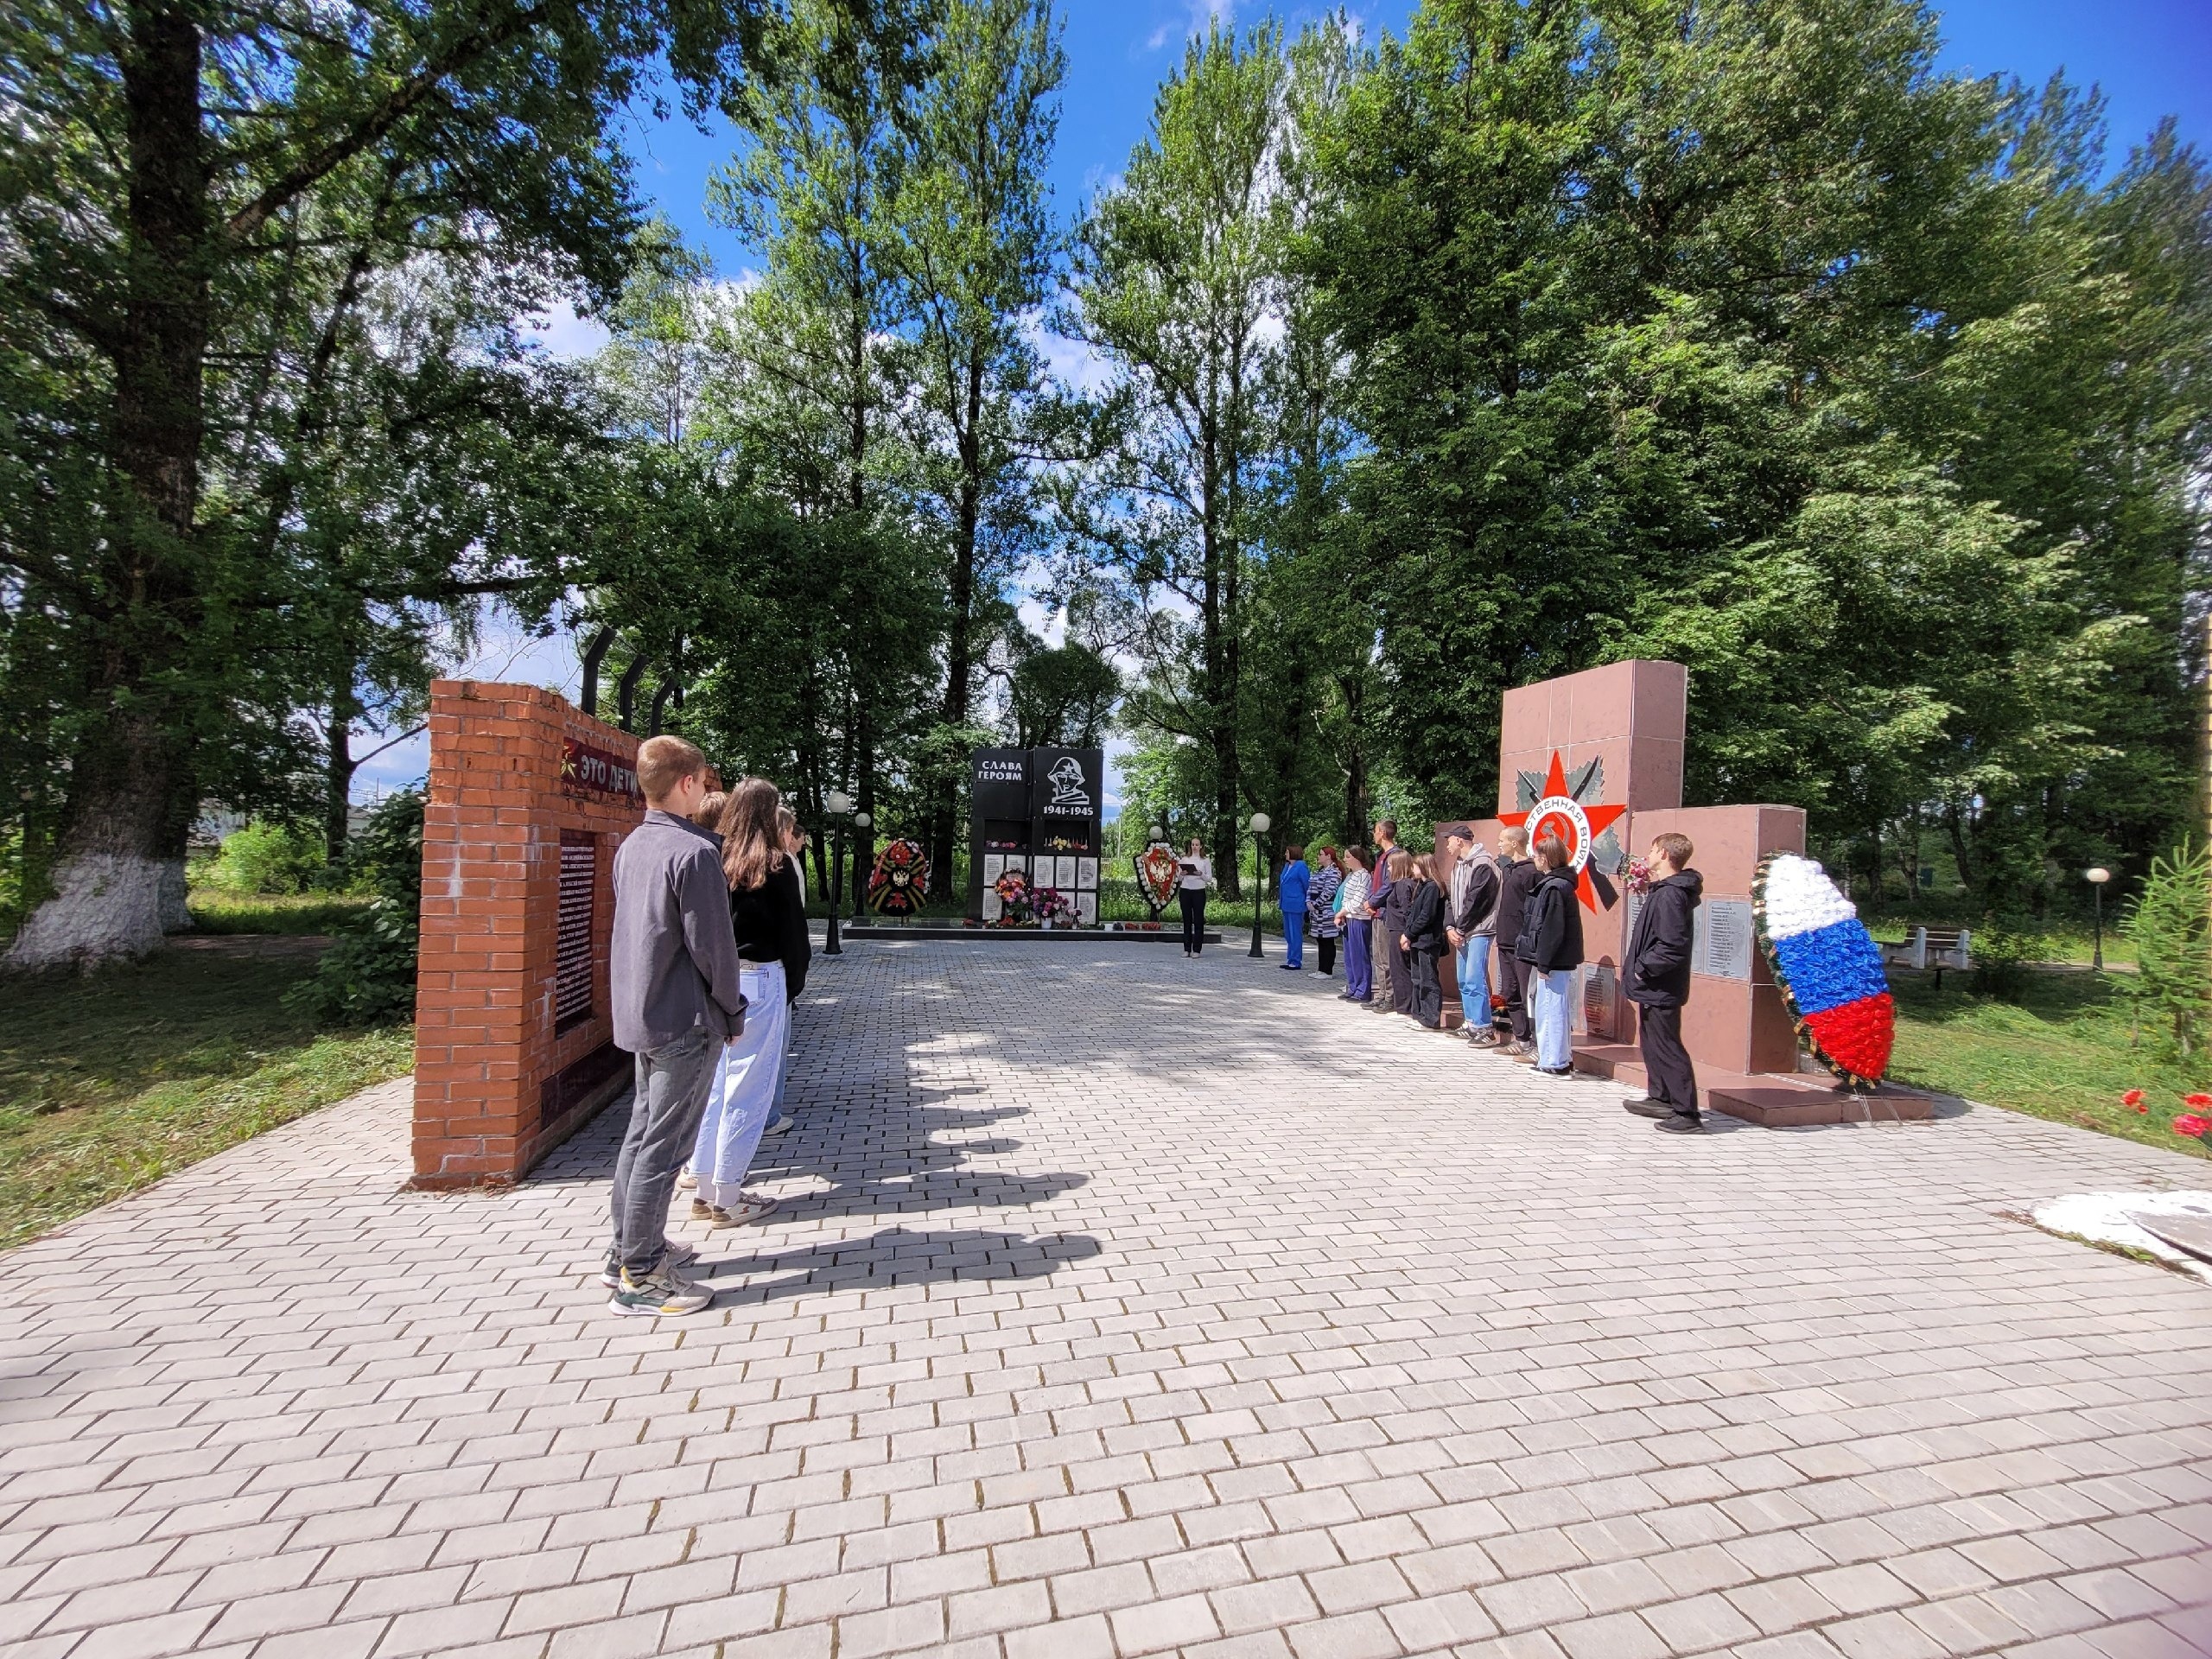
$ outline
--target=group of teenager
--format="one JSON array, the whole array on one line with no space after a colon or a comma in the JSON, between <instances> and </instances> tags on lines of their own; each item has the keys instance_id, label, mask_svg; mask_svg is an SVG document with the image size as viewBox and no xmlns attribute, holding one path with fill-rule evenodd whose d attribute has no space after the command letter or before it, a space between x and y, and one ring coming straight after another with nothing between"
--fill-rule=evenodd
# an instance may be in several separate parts
<instances>
[{"instance_id":1,"label":"group of teenager","mask_svg":"<svg viewBox=\"0 0 2212 1659\"><path fill-rule=\"evenodd\" d=\"M1465 1039L1477 1047L1498 1050L1550 1077L1572 1073L1573 1001L1585 951L1578 874L1562 839L1505 828L1494 856L1466 823L1446 824L1438 836L1445 879L1440 882L1430 861L1398 846L1396 823L1385 819L1374 825L1375 849L1321 847L1309 868L1303 847L1289 847L1277 887L1287 945L1283 970L1302 971L1304 935L1310 926L1317 943L1317 974L1332 977L1338 941L1343 940L1346 984L1339 998L1445 1033L1440 961L1451 956ZM1693 1066L1681 1038L1681 1011L1689 994L1694 915L1702 890L1688 837L1672 832L1655 837L1647 856L1648 880L1619 974L1624 996L1639 1007L1638 1033L1649 1092L1624 1107L1670 1133L1696 1133L1703 1128Z\"/></svg>"},{"instance_id":2,"label":"group of teenager","mask_svg":"<svg viewBox=\"0 0 2212 1659\"><path fill-rule=\"evenodd\" d=\"M742 1225L767 1215L773 1203L744 1186L762 1141L791 1128L782 1106L790 1071L791 1007L803 989L810 957L798 821L772 782L746 778L725 791L702 752L685 740L664 734L641 744L635 767L647 810L614 857L610 983L614 1043L634 1055L634 1097L611 1185L612 1241L601 1274L615 1313L650 1315L696 1313L713 1297L685 1274L697 1252L665 1235L670 1209L678 1189L692 1191L691 1216L711 1229Z\"/></svg>"}]
</instances>

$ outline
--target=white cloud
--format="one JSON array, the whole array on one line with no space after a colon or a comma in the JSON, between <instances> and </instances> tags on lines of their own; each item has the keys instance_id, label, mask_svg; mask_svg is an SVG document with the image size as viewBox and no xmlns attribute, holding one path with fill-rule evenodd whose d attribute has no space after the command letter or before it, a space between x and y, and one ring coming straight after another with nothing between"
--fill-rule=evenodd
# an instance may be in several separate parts
<instances>
[{"instance_id":1,"label":"white cloud","mask_svg":"<svg viewBox=\"0 0 2212 1659\"><path fill-rule=\"evenodd\" d=\"M537 346L556 359L568 359L592 355L606 345L609 334L602 322L579 315L569 302L563 301L520 320L525 333L535 333Z\"/></svg>"},{"instance_id":2,"label":"white cloud","mask_svg":"<svg viewBox=\"0 0 2212 1659\"><path fill-rule=\"evenodd\" d=\"M1235 22L1236 0L1185 0L1185 14L1179 25L1179 37L1186 38L1202 34L1216 21L1227 27ZM1162 22L1146 40L1145 51L1156 51L1179 37L1179 23L1175 19Z\"/></svg>"}]
</instances>

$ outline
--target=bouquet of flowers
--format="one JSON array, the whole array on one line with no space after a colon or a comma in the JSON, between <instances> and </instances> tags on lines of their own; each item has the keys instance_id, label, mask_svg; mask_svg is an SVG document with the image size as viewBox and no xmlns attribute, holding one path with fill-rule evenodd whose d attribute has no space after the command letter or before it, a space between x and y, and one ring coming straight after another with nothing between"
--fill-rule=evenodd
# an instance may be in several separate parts
<instances>
[{"instance_id":1,"label":"bouquet of flowers","mask_svg":"<svg viewBox=\"0 0 2212 1659\"><path fill-rule=\"evenodd\" d=\"M1025 873L1017 869L1006 871L994 884L994 891L1001 904L999 925L1011 927L1029 925L1034 918L1034 893Z\"/></svg>"},{"instance_id":2,"label":"bouquet of flowers","mask_svg":"<svg viewBox=\"0 0 2212 1659\"><path fill-rule=\"evenodd\" d=\"M880 915L904 918L917 913L928 894L928 876L924 849L917 841L899 837L887 843L879 855L866 889L868 906Z\"/></svg>"},{"instance_id":3,"label":"bouquet of flowers","mask_svg":"<svg viewBox=\"0 0 2212 1659\"><path fill-rule=\"evenodd\" d=\"M1634 855L1628 859L1624 880L1626 893L1632 897L1639 897L1648 893L1652 883L1648 859L1642 855Z\"/></svg>"},{"instance_id":4,"label":"bouquet of flowers","mask_svg":"<svg viewBox=\"0 0 2212 1659\"><path fill-rule=\"evenodd\" d=\"M1077 921L1077 912L1074 900L1054 887L1046 887L1033 889L1032 898L1035 917L1039 923L1057 925L1071 925Z\"/></svg>"}]
</instances>

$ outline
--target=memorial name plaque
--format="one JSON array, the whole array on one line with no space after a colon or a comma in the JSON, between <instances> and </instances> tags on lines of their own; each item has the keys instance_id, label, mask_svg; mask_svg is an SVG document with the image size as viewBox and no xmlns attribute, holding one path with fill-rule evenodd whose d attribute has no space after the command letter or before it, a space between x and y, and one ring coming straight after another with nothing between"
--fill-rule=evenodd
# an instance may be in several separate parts
<instances>
[{"instance_id":1,"label":"memorial name plaque","mask_svg":"<svg viewBox=\"0 0 2212 1659\"><path fill-rule=\"evenodd\" d=\"M1755 938L1752 905L1748 899L1707 899L1696 910L1692 961L1692 972L1718 978L1748 982L1751 976Z\"/></svg>"},{"instance_id":2,"label":"memorial name plaque","mask_svg":"<svg viewBox=\"0 0 2212 1659\"><path fill-rule=\"evenodd\" d=\"M1615 1033L1618 980L1613 968L1602 963L1586 964L1583 971L1582 1029L1589 1033L1609 1038Z\"/></svg>"},{"instance_id":3,"label":"memorial name plaque","mask_svg":"<svg viewBox=\"0 0 2212 1659\"><path fill-rule=\"evenodd\" d=\"M596 837L588 833L563 830L559 846L555 990L555 1031L557 1035L591 1016L593 1009L594 971L594 931L598 864Z\"/></svg>"}]
</instances>

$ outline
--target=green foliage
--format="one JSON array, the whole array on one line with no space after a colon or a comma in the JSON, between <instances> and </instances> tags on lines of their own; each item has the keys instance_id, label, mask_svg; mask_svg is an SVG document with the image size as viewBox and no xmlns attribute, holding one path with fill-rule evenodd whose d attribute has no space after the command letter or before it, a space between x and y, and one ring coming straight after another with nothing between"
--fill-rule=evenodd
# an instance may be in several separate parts
<instances>
[{"instance_id":1,"label":"green foliage","mask_svg":"<svg viewBox=\"0 0 2212 1659\"><path fill-rule=\"evenodd\" d=\"M442 618L486 591L561 593L559 499L585 438L567 376L530 360L518 320L563 300L604 299L620 279L634 214L621 153L609 139L648 65L666 61L695 111L734 73L760 16L748 0L702 8L662 0L340 0L107 10L29 0L0 12L0 79L14 116L0 131L0 706L15 741L0 766L0 801L56 852L54 902L113 931L144 908L98 905L65 874L79 857L174 858L204 798L293 811L321 761L331 818L343 811L353 728L365 711L404 715Z\"/></svg>"},{"instance_id":2,"label":"green foliage","mask_svg":"<svg viewBox=\"0 0 2212 1659\"><path fill-rule=\"evenodd\" d=\"M349 1027L368 1027L410 1020L414 1010L419 944L423 798L417 791L404 791L388 797L378 805L352 850L352 864L374 895L361 914L350 921L308 978L287 994L287 1002L322 1022Z\"/></svg>"},{"instance_id":3,"label":"green foliage","mask_svg":"<svg viewBox=\"0 0 2212 1659\"><path fill-rule=\"evenodd\" d=\"M2166 1039L2184 1059L2204 1047L2212 1036L2212 846L2184 840L2177 849L2154 860L2139 893L2133 899L2123 925L2138 956L2134 989L2138 1010L2164 1022Z\"/></svg>"},{"instance_id":4,"label":"green foliage","mask_svg":"<svg viewBox=\"0 0 2212 1659\"><path fill-rule=\"evenodd\" d=\"M292 825L256 819L224 838L218 855L202 874L205 886L232 894L297 894L316 881L327 867L321 837Z\"/></svg>"},{"instance_id":5,"label":"green foliage","mask_svg":"<svg viewBox=\"0 0 2212 1659\"><path fill-rule=\"evenodd\" d=\"M2011 927L1986 925L1973 931L1971 938L1969 988L1974 994L2008 1002L2022 1001L2031 982L2033 947L2031 941Z\"/></svg>"}]
</instances>

